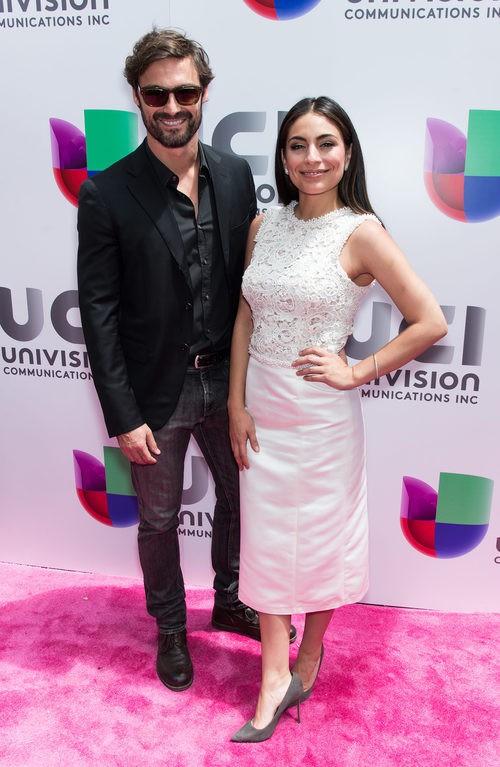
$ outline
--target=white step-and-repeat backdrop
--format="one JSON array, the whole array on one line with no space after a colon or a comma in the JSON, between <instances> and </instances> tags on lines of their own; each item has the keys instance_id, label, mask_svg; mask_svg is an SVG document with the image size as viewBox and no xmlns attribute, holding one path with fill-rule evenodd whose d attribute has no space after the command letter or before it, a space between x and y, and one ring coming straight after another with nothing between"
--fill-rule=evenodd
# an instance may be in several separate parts
<instances>
[{"instance_id":1,"label":"white step-and-repeat backdrop","mask_svg":"<svg viewBox=\"0 0 500 767\"><path fill-rule=\"evenodd\" d=\"M81 332L76 293L76 196L81 180L136 147L144 134L121 69L135 41L154 25L180 28L207 48L216 75L204 113L203 139L219 148L246 156L252 166L260 209L277 204L272 168L275 137L281 114L301 97L326 94L340 102L352 116L364 149L370 193L377 212L442 305L449 323L449 335L419 360L361 389L367 428L371 535L371 585L367 602L468 611L499 609L500 525L494 483L498 479L499 371L500 100L497 63L500 28L500 0L139 0L0 0L1 135L2 161L0 249L1 507L0 557L2 561L135 576L140 574L136 546L136 506L128 475L113 440L107 438L94 390ZM211 584L210 549L213 490L206 466L194 444L186 461L184 500L179 531L186 579L191 586ZM374 351L400 329L401 317L384 293L376 289L363 307L347 350L353 361Z\"/></svg>"}]
</instances>

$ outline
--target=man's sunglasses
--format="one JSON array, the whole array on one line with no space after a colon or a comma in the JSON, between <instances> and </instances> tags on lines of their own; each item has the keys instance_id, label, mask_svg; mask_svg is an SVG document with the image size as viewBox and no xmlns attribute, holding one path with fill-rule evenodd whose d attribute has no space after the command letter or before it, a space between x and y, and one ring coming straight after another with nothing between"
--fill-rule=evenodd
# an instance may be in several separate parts
<instances>
[{"instance_id":1,"label":"man's sunglasses","mask_svg":"<svg viewBox=\"0 0 500 767\"><path fill-rule=\"evenodd\" d=\"M203 91L203 87L192 85L183 85L171 89L167 89L159 86L150 86L142 87L138 86L138 90L147 106L156 108L166 106L171 92L179 106L191 106L198 102Z\"/></svg>"}]
</instances>

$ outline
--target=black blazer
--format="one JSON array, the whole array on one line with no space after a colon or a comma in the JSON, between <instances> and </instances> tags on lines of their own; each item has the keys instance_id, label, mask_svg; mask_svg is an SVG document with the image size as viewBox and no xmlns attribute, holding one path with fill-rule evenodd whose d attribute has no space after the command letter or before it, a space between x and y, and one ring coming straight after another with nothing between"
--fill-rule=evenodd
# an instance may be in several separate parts
<instances>
[{"instance_id":1,"label":"black blazer","mask_svg":"<svg viewBox=\"0 0 500 767\"><path fill-rule=\"evenodd\" d=\"M78 279L81 319L91 367L109 435L114 436L130 431L145 422L154 430L164 425L175 409L186 372L192 331L193 305L187 265L185 261L182 240L143 143L137 150L82 184L79 197L78 222L79 241L78 256ZM233 321L237 310L248 229L256 213L255 187L247 161L203 145L212 180Z\"/></svg>"}]
</instances>

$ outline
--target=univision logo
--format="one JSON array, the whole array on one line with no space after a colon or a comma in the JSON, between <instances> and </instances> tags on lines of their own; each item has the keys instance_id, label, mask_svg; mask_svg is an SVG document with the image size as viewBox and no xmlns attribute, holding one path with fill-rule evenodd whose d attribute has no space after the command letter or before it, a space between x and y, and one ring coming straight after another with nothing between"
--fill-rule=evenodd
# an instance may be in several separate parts
<instances>
[{"instance_id":1,"label":"univision logo","mask_svg":"<svg viewBox=\"0 0 500 767\"><path fill-rule=\"evenodd\" d=\"M50 119L53 172L58 186L65 197L76 206L78 202L78 192L83 181L105 169L138 147L138 118L136 113L117 110L90 110L84 110L85 133L83 133L73 124L57 118Z\"/></svg>"},{"instance_id":2,"label":"univision logo","mask_svg":"<svg viewBox=\"0 0 500 767\"><path fill-rule=\"evenodd\" d=\"M441 473L438 492L419 479L407 476L403 477L401 508L401 525L403 533L410 544L420 552L432 557L443 559L461 556L475 549L485 536L488 528L494 482L490 479L472 475Z\"/></svg>"},{"instance_id":3,"label":"univision logo","mask_svg":"<svg viewBox=\"0 0 500 767\"><path fill-rule=\"evenodd\" d=\"M460 130L450 123L432 118L427 119L424 170L425 185L430 198L439 210L451 218L464 222L476 222L488 220L500 215L500 111L484 110L470 110L469 115L467 138Z\"/></svg>"},{"instance_id":4,"label":"univision logo","mask_svg":"<svg viewBox=\"0 0 500 767\"><path fill-rule=\"evenodd\" d=\"M73 450L75 481L77 495L83 508L96 520L106 525L114 527L128 527L138 523L138 505L130 474L130 464L119 448L104 446L104 464L90 454L77 450Z\"/></svg>"},{"instance_id":5,"label":"univision logo","mask_svg":"<svg viewBox=\"0 0 500 767\"><path fill-rule=\"evenodd\" d=\"M89 453L78 450L73 450L75 481L77 495L82 506L93 519L105 525L118 528L133 526L138 523L138 502L132 482L129 462L118 447L103 446L104 464ZM191 485L183 489L182 498L182 506L192 506L204 499L209 488L209 472L207 464L202 457L191 456L190 462ZM184 509L180 513L179 518L182 525L189 527L195 524L194 514ZM197 512L198 526L202 526L208 521L211 527L213 521L207 512ZM188 536L193 534L188 531Z\"/></svg>"},{"instance_id":6,"label":"univision logo","mask_svg":"<svg viewBox=\"0 0 500 767\"><path fill-rule=\"evenodd\" d=\"M266 18L282 21L296 18L306 14L316 6L322 0L244 0L245 4L258 14Z\"/></svg>"}]
</instances>

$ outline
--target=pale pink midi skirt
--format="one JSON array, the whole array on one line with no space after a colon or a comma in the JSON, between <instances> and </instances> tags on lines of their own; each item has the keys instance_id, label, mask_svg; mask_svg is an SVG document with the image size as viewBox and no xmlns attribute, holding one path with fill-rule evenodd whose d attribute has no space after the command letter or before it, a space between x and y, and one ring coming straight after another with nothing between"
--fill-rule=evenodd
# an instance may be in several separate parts
<instances>
[{"instance_id":1,"label":"pale pink midi skirt","mask_svg":"<svg viewBox=\"0 0 500 767\"><path fill-rule=\"evenodd\" d=\"M241 505L241 542L239 599L259 611L274 614L289 614L325 610L361 600L368 587L368 525L367 520L364 427L358 390L337 391L325 384L306 382L290 368L268 366L250 357L247 381L247 406L255 421L260 453L254 453L249 446L250 469L240 473Z\"/></svg>"}]
</instances>

